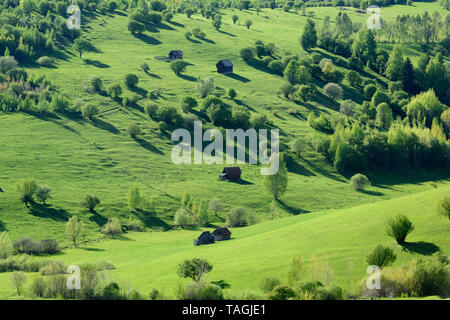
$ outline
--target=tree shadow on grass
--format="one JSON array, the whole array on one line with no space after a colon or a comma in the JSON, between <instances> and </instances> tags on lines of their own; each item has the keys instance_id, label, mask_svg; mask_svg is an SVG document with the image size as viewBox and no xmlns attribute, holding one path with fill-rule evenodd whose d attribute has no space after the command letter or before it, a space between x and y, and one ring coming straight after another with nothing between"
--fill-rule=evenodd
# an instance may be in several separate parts
<instances>
[{"instance_id":1,"label":"tree shadow on grass","mask_svg":"<svg viewBox=\"0 0 450 320\"><path fill-rule=\"evenodd\" d=\"M101 215L96 212L93 212L91 216L90 215L89 220L95 223L99 226L102 226L108 222L108 219L105 217Z\"/></svg>"},{"instance_id":2,"label":"tree shadow on grass","mask_svg":"<svg viewBox=\"0 0 450 320\"><path fill-rule=\"evenodd\" d=\"M146 74L153 78L160 79L162 78L158 75L153 73L147 72L146 73Z\"/></svg>"},{"instance_id":3,"label":"tree shadow on grass","mask_svg":"<svg viewBox=\"0 0 450 320\"><path fill-rule=\"evenodd\" d=\"M360 190L359 192L367 195L376 196L383 196L384 194L380 192L376 191L366 190Z\"/></svg>"},{"instance_id":4,"label":"tree shadow on grass","mask_svg":"<svg viewBox=\"0 0 450 320\"><path fill-rule=\"evenodd\" d=\"M195 39L191 38L187 39L187 40L193 43L200 44L198 43L202 43L201 42Z\"/></svg>"},{"instance_id":5,"label":"tree shadow on grass","mask_svg":"<svg viewBox=\"0 0 450 320\"><path fill-rule=\"evenodd\" d=\"M236 35L222 30L219 30L220 33L233 37L236 37Z\"/></svg>"},{"instance_id":6,"label":"tree shadow on grass","mask_svg":"<svg viewBox=\"0 0 450 320\"><path fill-rule=\"evenodd\" d=\"M210 39L205 38L205 39L202 40L210 44L216 44L216 42Z\"/></svg>"},{"instance_id":7,"label":"tree shadow on grass","mask_svg":"<svg viewBox=\"0 0 450 320\"><path fill-rule=\"evenodd\" d=\"M226 74L224 75L235 80L240 81L244 83L250 82L251 80L247 78L234 73L228 74Z\"/></svg>"},{"instance_id":8,"label":"tree shadow on grass","mask_svg":"<svg viewBox=\"0 0 450 320\"><path fill-rule=\"evenodd\" d=\"M172 227L159 218L155 216L149 216L139 215L139 218L146 227L152 229L161 229L165 231L172 229L170 228Z\"/></svg>"},{"instance_id":9,"label":"tree shadow on grass","mask_svg":"<svg viewBox=\"0 0 450 320\"><path fill-rule=\"evenodd\" d=\"M85 59L83 59L83 61L85 64L94 66L98 68L109 68L111 67L107 64L105 64L97 60Z\"/></svg>"},{"instance_id":10,"label":"tree shadow on grass","mask_svg":"<svg viewBox=\"0 0 450 320\"><path fill-rule=\"evenodd\" d=\"M137 94L143 96L141 97L146 97L148 92L149 91L143 88L137 87L129 87L128 89L133 92Z\"/></svg>"},{"instance_id":11,"label":"tree shadow on grass","mask_svg":"<svg viewBox=\"0 0 450 320\"><path fill-rule=\"evenodd\" d=\"M250 181L242 179L238 180L234 180L228 181L228 182L241 185L253 185L254 183Z\"/></svg>"},{"instance_id":12,"label":"tree shadow on grass","mask_svg":"<svg viewBox=\"0 0 450 320\"><path fill-rule=\"evenodd\" d=\"M298 208L288 204L287 203L280 200L278 200L278 202L281 208L290 213L294 215L308 213L311 211L304 210L300 208Z\"/></svg>"},{"instance_id":13,"label":"tree shadow on grass","mask_svg":"<svg viewBox=\"0 0 450 320\"><path fill-rule=\"evenodd\" d=\"M310 171L293 159L286 163L286 166L289 172L294 173L299 175L308 176L317 176L312 172Z\"/></svg>"},{"instance_id":14,"label":"tree shadow on grass","mask_svg":"<svg viewBox=\"0 0 450 320\"><path fill-rule=\"evenodd\" d=\"M154 45L158 45L162 43L162 42L155 38L149 36L145 34L135 34L134 37L146 43L147 44Z\"/></svg>"},{"instance_id":15,"label":"tree shadow on grass","mask_svg":"<svg viewBox=\"0 0 450 320\"><path fill-rule=\"evenodd\" d=\"M184 24L173 21L170 21L169 23L174 26L182 28L186 27L185 26Z\"/></svg>"},{"instance_id":16,"label":"tree shadow on grass","mask_svg":"<svg viewBox=\"0 0 450 320\"><path fill-rule=\"evenodd\" d=\"M98 118L93 118L92 120L92 124L96 127L100 129L108 131L114 134L119 134L120 131L114 126L113 125Z\"/></svg>"},{"instance_id":17,"label":"tree shadow on grass","mask_svg":"<svg viewBox=\"0 0 450 320\"><path fill-rule=\"evenodd\" d=\"M191 82L196 82L197 80L198 79L192 76L181 74L177 76L183 79Z\"/></svg>"},{"instance_id":18,"label":"tree shadow on grass","mask_svg":"<svg viewBox=\"0 0 450 320\"><path fill-rule=\"evenodd\" d=\"M7 231L7 229L2 221L0 219L0 232Z\"/></svg>"},{"instance_id":19,"label":"tree shadow on grass","mask_svg":"<svg viewBox=\"0 0 450 320\"><path fill-rule=\"evenodd\" d=\"M62 209L58 209L38 203L31 203L29 210L29 213L35 216L43 218L50 219L57 221L68 221L69 217L69 216L66 210Z\"/></svg>"},{"instance_id":20,"label":"tree shadow on grass","mask_svg":"<svg viewBox=\"0 0 450 320\"><path fill-rule=\"evenodd\" d=\"M441 250L440 249L436 244L435 246L435 244L423 241L418 241L420 242L406 242L403 246L403 250L409 252L418 253L424 255L431 255Z\"/></svg>"},{"instance_id":21,"label":"tree shadow on grass","mask_svg":"<svg viewBox=\"0 0 450 320\"><path fill-rule=\"evenodd\" d=\"M152 144L145 140L140 138L135 138L135 141L140 144L139 145L145 149L154 153L162 155L164 153L156 147L152 145Z\"/></svg>"},{"instance_id":22,"label":"tree shadow on grass","mask_svg":"<svg viewBox=\"0 0 450 320\"><path fill-rule=\"evenodd\" d=\"M88 248L84 247L81 247L79 248L86 251L99 252L105 251L105 249L98 248L86 247Z\"/></svg>"}]
</instances>

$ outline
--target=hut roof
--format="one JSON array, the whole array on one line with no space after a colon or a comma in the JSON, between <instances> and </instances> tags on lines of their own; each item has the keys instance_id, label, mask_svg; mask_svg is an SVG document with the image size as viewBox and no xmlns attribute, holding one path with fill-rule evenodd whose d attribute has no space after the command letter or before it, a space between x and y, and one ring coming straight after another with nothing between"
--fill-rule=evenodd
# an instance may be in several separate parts
<instances>
[{"instance_id":1,"label":"hut roof","mask_svg":"<svg viewBox=\"0 0 450 320\"><path fill-rule=\"evenodd\" d=\"M226 67L233 67L233 65L231 61L232 60L226 59L222 59L224 60L221 60L217 63L220 64Z\"/></svg>"},{"instance_id":2,"label":"hut roof","mask_svg":"<svg viewBox=\"0 0 450 320\"><path fill-rule=\"evenodd\" d=\"M226 237L230 235L231 235L231 231L228 228L224 227L220 227L222 228L218 228L214 230L213 234L218 235L222 235L220 236Z\"/></svg>"},{"instance_id":3,"label":"hut roof","mask_svg":"<svg viewBox=\"0 0 450 320\"><path fill-rule=\"evenodd\" d=\"M225 173L229 175L240 175L242 173L240 167L225 167L222 172L223 173Z\"/></svg>"}]
</instances>

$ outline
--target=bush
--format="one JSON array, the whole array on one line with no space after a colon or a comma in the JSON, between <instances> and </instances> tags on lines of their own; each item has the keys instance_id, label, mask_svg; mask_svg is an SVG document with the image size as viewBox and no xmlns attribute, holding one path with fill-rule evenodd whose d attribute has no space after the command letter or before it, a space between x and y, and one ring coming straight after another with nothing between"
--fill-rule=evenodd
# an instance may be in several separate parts
<instances>
[{"instance_id":1,"label":"bush","mask_svg":"<svg viewBox=\"0 0 450 320\"><path fill-rule=\"evenodd\" d=\"M235 89L234 88L230 88L228 92L228 97L232 100L233 100L237 97L237 93Z\"/></svg>"},{"instance_id":2,"label":"bush","mask_svg":"<svg viewBox=\"0 0 450 320\"><path fill-rule=\"evenodd\" d=\"M59 246L57 240L51 239L44 239L40 241L43 249L43 253L46 253L51 254L59 252Z\"/></svg>"},{"instance_id":3,"label":"bush","mask_svg":"<svg viewBox=\"0 0 450 320\"><path fill-rule=\"evenodd\" d=\"M21 238L13 242L13 245L16 252L37 255L41 254L43 251L43 247L40 241L37 241L30 238Z\"/></svg>"},{"instance_id":4,"label":"bush","mask_svg":"<svg viewBox=\"0 0 450 320\"><path fill-rule=\"evenodd\" d=\"M14 249L13 244L11 241L7 232L4 232L0 233L0 259L5 259L7 258L14 253Z\"/></svg>"},{"instance_id":5,"label":"bush","mask_svg":"<svg viewBox=\"0 0 450 320\"><path fill-rule=\"evenodd\" d=\"M168 125L164 122L160 121L162 122L158 122L158 129L160 132L164 132L168 130Z\"/></svg>"},{"instance_id":6,"label":"bush","mask_svg":"<svg viewBox=\"0 0 450 320\"><path fill-rule=\"evenodd\" d=\"M273 71L272 72L280 75L283 74L285 68L285 64L280 60L272 60L268 65L269 70Z\"/></svg>"},{"instance_id":7,"label":"bush","mask_svg":"<svg viewBox=\"0 0 450 320\"><path fill-rule=\"evenodd\" d=\"M169 122L175 123L177 119L178 115L178 114L177 110L173 107L169 106L163 106L158 109L158 118L163 121L167 123L171 123Z\"/></svg>"},{"instance_id":8,"label":"bush","mask_svg":"<svg viewBox=\"0 0 450 320\"><path fill-rule=\"evenodd\" d=\"M335 83L329 83L324 86L324 91L327 96L331 99L335 100L336 99L342 99L343 97L343 91L342 87Z\"/></svg>"},{"instance_id":9,"label":"bush","mask_svg":"<svg viewBox=\"0 0 450 320\"><path fill-rule=\"evenodd\" d=\"M244 48L240 50L239 53L242 59L247 62L251 62L254 58L254 52L252 48Z\"/></svg>"},{"instance_id":10,"label":"bush","mask_svg":"<svg viewBox=\"0 0 450 320\"><path fill-rule=\"evenodd\" d=\"M192 225L192 217L190 213L185 209L183 208L181 208L177 210L174 216L174 225L183 228L187 227Z\"/></svg>"},{"instance_id":11,"label":"bush","mask_svg":"<svg viewBox=\"0 0 450 320\"><path fill-rule=\"evenodd\" d=\"M281 281L279 279L275 278L266 278L262 281L261 286L261 288L264 293L268 293L272 291L273 291L274 288L280 285L281 285Z\"/></svg>"},{"instance_id":12,"label":"bush","mask_svg":"<svg viewBox=\"0 0 450 320\"><path fill-rule=\"evenodd\" d=\"M187 113L192 111L193 108L197 107L197 102L194 97L187 96L182 99L181 106L182 110Z\"/></svg>"},{"instance_id":13,"label":"bush","mask_svg":"<svg viewBox=\"0 0 450 320\"><path fill-rule=\"evenodd\" d=\"M47 266L42 267L39 271L41 275L46 276L60 274L65 274L67 268L66 267L65 263L61 261L51 261L51 262L46 265Z\"/></svg>"},{"instance_id":14,"label":"bush","mask_svg":"<svg viewBox=\"0 0 450 320\"><path fill-rule=\"evenodd\" d=\"M114 270L115 268L115 267L111 262L103 260L98 263L97 264L97 270L99 271L110 270Z\"/></svg>"},{"instance_id":15,"label":"bush","mask_svg":"<svg viewBox=\"0 0 450 320\"><path fill-rule=\"evenodd\" d=\"M136 138L140 133L141 129L140 128L137 124L132 124L128 126L127 130L129 134L132 138Z\"/></svg>"},{"instance_id":16,"label":"bush","mask_svg":"<svg viewBox=\"0 0 450 320\"><path fill-rule=\"evenodd\" d=\"M161 298L161 296L160 292L156 289L152 289L149 294L150 301L151 300L157 300Z\"/></svg>"},{"instance_id":17,"label":"bush","mask_svg":"<svg viewBox=\"0 0 450 320\"><path fill-rule=\"evenodd\" d=\"M247 209L242 207L237 207L232 209L231 209L227 215L226 221L226 225L230 227L244 227L255 223L255 218L253 214L249 213Z\"/></svg>"},{"instance_id":18,"label":"bush","mask_svg":"<svg viewBox=\"0 0 450 320\"><path fill-rule=\"evenodd\" d=\"M94 195L86 195L86 196L82 202L79 204L83 207L87 209L91 212L95 212L95 207L100 204L100 202L99 198Z\"/></svg>"},{"instance_id":19,"label":"bush","mask_svg":"<svg viewBox=\"0 0 450 320\"><path fill-rule=\"evenodd\" d=\"M128 87L135 87L139 82L139 78L134 74L128 73L130 74L126 74L124 78L125 84Z\"/></svg>"},{"instance_id":20,"label":"bush","mask_svg":"<svg viewBox=\"0 0 450 320\"><path fill-rule=\"evenodd\" d=\"M377 90L377 88L376 86L372 84L369 84L364 87L364 93L366 97L366 98L371 99Z\"/></svg>"},{"instance_id":21,"label":"bush","mask_svg":"<svg viewBox=\"0 0 450 320\"><path fill-rule=\"evenodd\" d=\"M294 92L295 91L295 87L290 83L289 82L285 82L281 87L280 90L284 97L288 99Z\"/></svg>"},{"instance_id":22,"label":"bush","mask_svg":"<svg viewBox=\"0 0 450 320\"><path fill-rule=\"evenodd\" d=\"M53 112L63 112L68 109L69 103L69 102L64 96L60 94L55 94L57 95L53 95L52 101L50 105L51 108Z\"/></svg>"},{"instance_id":23,"label":"bush","mask_svg":"<svg viewBox=\"0 0 450 320\"><path fill-rule=\"evenodd\" d=\"M266 115L262 114L256 114L258 115L253 115L250 120L250 121L252 128L256 129L256 130L265 128L267 126L267 122L268 120Z\"/></svg>"},{"instance_id":24,"label":"bush","mask_svg":"<svg viewBox=\"0 0 450 320\"><path fill-rule=\"evenodd\" d=\"M150 105L146 105L144 108L145 113L151 118L155 118L157 116L158 110L158 106L154 104L148 104Z\"/></svg>"},{"instance_id":25,"label":"bush","mask_svg":"<svg viewBox=\"0 0 450 320\"><path fill-rule=\"evenodd\" d=\"M289 300L287 299L292 298L296 295L295 294L294 290L288 286L282 284L277 286L268 294L268 299L271 300Z\"/></svg>"},{"instance_id":26,"label":"bush","mask_svg":"<svg viewBox=\"0 0 450 320\"><path fill-rule=\"evenodd\" d=\"M107 88L107 94L113 99L115 99L119 97L122 93L122 86L121 88L120 84L115 84Z\"/></svg>"},{"instance_id":27,"label":"bush","mask_svg":"<svg viewBox=\"0 0 450 320\"><path fill-rule=\"evenodd\" d=\"M222 289L218 286L214 284L205 282L201 282L197 282L190 285L186 289L180 288L177 295L180 300L224 300Z\"/></svg>"},{"instance_id":28,"label":"bush","mask_svg":"<svg viewBox=\"0 0 450 320\"><path fill-rule=\"evenodd\" d=\"M395 260L396 256L391 248L379 244L371 251L369 253L366 257L366 260L369 265L373 265L377 266L381 268L391 265Z\"/></svg>"},{"instance_id":29,"label":"bush","mask_svg":"<svg viewBox=\"0 0 450 320\"><path fill-rule=\"evenodd\" d=\"M186 67L188 66L188 63L182 60L174 60L176 61L172 61L170 65L172 71L178 76L182 73L186 71Z\"/></svg>"},{"instance_id":30,"label":"bush","mask_svg":"<svg viewBox=\"0 0 450 320\"><path fill-rule=\"evenodd\" d=\"M81 110L82 116L91 120L93 119L93 117L98 115L99 113L99 112L98 108L94 105L90 103L86 104L81 108Z\"/></svg>"},{"instance_id":31,"label":"bush","mask_svg":"<svg viewBox=\"0 0 450 320\"><path fill-rule=\"evenodd\" d=\"M350 183L352 187L355 191L361 191L370 186L370 183L368 179L365 175L359 173L354 175L350 178Z\"/></svg>"},{"instance_id":32,"label":"bush","mask_svg":"<svg viewBox=\"0 0 450 320\"><path fill-rule=\"evenodd\" d=\"M398 244L403 245L408 234L412 232L414 230L414 226L412 222L404 215L399 215L394 218L388 220L387 235L395 239Z\"/></svg>"},{"instance_id":33,"label":"bush","mask_svg":"<svg viewBox=\"0 0 450 320\"><path fill-rule=\"evenodd\" d=\"M102 297L103 299L108 300L120 300L124 297L121 296L120 289L119 285L115 282L112 282L108 284L103 288Z\"/></svg>"},{"instance_id":34,"label":"bush","mask_svg":"<svg viewBox=\"0 0 450 320\"><path fill-rule=\"evenodd\" d=\"M438 205L438 213L442 215L450 220L450 197L448 196L447 196L440 201Z\"/></svg>"},{"instance_id":35,"label":"bush","mask_svg":"<svg viewBox=\"0 0 450 320\"><path fill-rule=\"evenodd\" d=\"M91 77L90 75L89 82L90 84L92 89L97 92L100 92L102 89L103 85L102 80L98 77L94 75L92 75Z\"/></svg>"},{"instance_id":36,"label":"bush","mask_svg":"<svg viewBox=\"0 0 450 320\"><path fill-rule=\"evenodd\" d=\"M109 220L108 221L102 228L101 231L104 235L112 237L115 237L122 233L122 227L120 222L118 218L113 218Z\"/></svg>"},{"instance_id":37,"label":"bush","mask_svg":"<svg viewBox=\"0 0 450 320\"><path fill-rule=\"evenodd\" d=\"M42 277L38 277L34 279L33 280L30 286L31 295L34 297L36 297L41 298L45 296L46 288L46 283L44 278Z\"/></svg>"},{"instance_id":38,"label":"bush","mask_svg":"<svg viewBox=\"0 0 450 320\"><path fill-rule=\"evenodd\" d=\"M13 56L3 56L5 57L0 57L0 71L1 73L5 73L10 70L16 69L18 66L18 64L16 60Z\"/></svg>"},{"instance_id":39,"label":"bush","mask_svg":"<svg viewBox=\"0 0 450 320\"><path fill-rule=\"evenodd\" d=\"M36 62L41 66L44 66L48 67L52 65L53 63L53 59L47 56L42 56L44 57L40 57Z\"/></svg>"},{"instance_id":40,"label":"bush","mask_svg":"<svg viewBox=\"0 0 450 320\"><path fill-rule=\"evenodd\" d=\"M140 66L140 67L143 71L147 73L148 72L150 71L150 68L148 64L146 63L142 63Z\"/></svg>"}]
</instances>

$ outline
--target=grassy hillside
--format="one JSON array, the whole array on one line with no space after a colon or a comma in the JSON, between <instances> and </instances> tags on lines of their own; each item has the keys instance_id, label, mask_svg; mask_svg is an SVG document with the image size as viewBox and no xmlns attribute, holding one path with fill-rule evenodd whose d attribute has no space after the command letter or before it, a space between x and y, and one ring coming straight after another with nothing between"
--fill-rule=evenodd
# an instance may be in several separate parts
<instances>
[{"instance_id":1,"label":"grassy hillside","mask_svg":"<svg viewBox=\"0 0 450 320\"><path fill-rule=\"evenodd\" d=\"M226 100L231 105L244 105L252 114L265 113L282 132L282 141L287 144L296 137L306 138L314 131L304 121L311 110L329 115L336 113L332 100L317 99L303 107L276 94L284 80L279 76L247 65L238 55L239 48L251 45L257 40L277 43L279 57L289 53L305 53L299 46L298 38L307 17L277 10L264 10L258 15L253 11L224 10L223 26L220 32L216 31L209 20L195 14L191 20L179 13L173 21L140 36L133 36L127 29L128 18L123 14L83 16L84 29L95 48L94 52L85 53L82 60L70 50L59 55L54 68L29 66L29 71L36 75L44 75L63 93L73 101L78 98L95 103L102 110L117 107L118 103L102 95L82 93L82 87L92 74L99 76L106 86L118 82L123 83L123 76L129 72L136 73L140 80L136 93L141 94L161 88L165 90L156 100L142 99L136 107L121 108L118 112L107 114L91 122L83 119L54 114L39 118L22 114L4 114L0 115L1 157L0 185L5 191L0 197L0 230L8 231L12 238L27 236L65 240L64 225L70 215L80 214L87 225L90 238L96 238L100 227L111 216L129 217L126 205L126 192L130 185L137 184L147 198L153 198L157 205L156 214L145 222L150 227L168 228L183 192L188 189L194 199L209 199L216 195L224 201L226 211L234 206L246 206L258 214L260 220L266 220L270 199L264 191L258 166L242 165L245 184L224 183L216 180L223 166L176 166L171 163L170 152L173 145L168 135L162 134L156 129L157 124L144 115L143 108L148 102L179 107L180 98L188 94L197 96L195 79L212 76L217 87L216 93L220 95L230 88L235 88L239 94L236 102ZM410 171L391 173L378 172L368 176L374 185L367 193L356 193L349 188L347 178L341 175L320 155L308 148L294 166L290 168L288 189L279 207L278 216L288 216L311 211L346 207L395 197L428 189L428 181L448 179L448 172ZM30 211L19 201L15 186L18 180L27 177L34 177L38 182L51 186L54 192L49 208L35 204ZM155 56L165 55L172 49L181 49L190 65L185 75L178 77L171 71L168 63L155 60ZM96 195L103 201L96 214L90 214L79 208L79 202L87 193ZM235 76L218 75L215 71L215 63L221 58L231 58L235 66ZM187 41L183 34L198 26L207 34L207 41ZM125 129L132 123L138 123L144 131L139 140L131 139ZM335 16L338 11L334 8L314 8L318 22L326 15ZM361 102L361 96L348 86L344 85L345 97ZM143 61L150 65L150 73L146 74L138 68ZM349 10L354 21L363 21L366 17ZM235 13L239 15L241 23L234 25L230 17ZM254 22L249 31L242 23L248 18ZM394 15L396 7L388 7L382 11ZM293 108L299 113L294 116L287 112ZM370 72L368 76L384 80ZM214 223L221 223L220 219L212 218ZM422 8L430 4L416 4ZM124 96L132 93L127 89Z\"/></svg>"},{"instance_id":2,"label":"grassy hillside","mask_svg":"<svg viewBox=\"0 0 450 320\"><path fill-rule=\"evenodd\" d=\"M82 248L66 250L52 259L62 260L69 264L89 262L110 261L115 265L116 270L111 271L110 278L147 294L152 288L157 288L169 297L173 297L177 284L182 282L176 275L177 265L185 259L196 257L205 258L215 266L208 277L212 280L225 280L231 284L230 292L236 294L241 293L247 289L258 293L260 281L266 277L273 276L284 279L292 259L300 255L306 264L305 279L311 278L311 261L313 257L317 262L314 271L316 276L331 267L334 281L345 289L350 289L365 276L366 268L365 256L369 250L379 243L393 247L398 259L394 265L399 266L414 258L425 257L439 250L446 252L450 249L450 225L446 219L437 215L435 210L436 202L449 193L450 188L449 184L439 184L437 189L432 188L416 194L340 210L328 210L269 221L245 228L232 229L232 240L194 248L192 239L198 236L201 231L182 231L139 233L128 233L122 240L108 240L89 244ZM407 245L403 249L384 233L387 219L400 213L407 215L415 225L416 229L407 239ZM11 294L8 283L9 273L0 274L0 298ZM29 280L36 275L29 274Z\"/></svg>"}]
</instances>

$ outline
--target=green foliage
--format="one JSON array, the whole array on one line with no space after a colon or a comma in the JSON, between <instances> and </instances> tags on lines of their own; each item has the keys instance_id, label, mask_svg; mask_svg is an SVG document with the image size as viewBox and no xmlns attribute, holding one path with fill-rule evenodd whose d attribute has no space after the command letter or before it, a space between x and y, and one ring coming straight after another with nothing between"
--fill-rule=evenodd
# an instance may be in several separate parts
<instances>
[{"instance_id":1,"label":"green foliage","mask_svg":"<svg viewBox=\"0 0 450 320\"><path fill-rule=\"evenodd\" d=\"M66 225L66 234L69 239L74 245L76 247L77 247L78 241L83 238L85 234L85 230L83 222L79 220L77 216L70 217Z\"/></svg>"},{"instance_id":2,"label":"green foliage","mask_svg":"<svg viewBox=\"0 0 450 320\"><path fill-rule=\"evenodd\" d=\"M281 285L281 281L277 278L272 277L268 278L264 278L260 285L261 289L264 293L268 293L273 291L274 288L280 285Z\"/></svg>"},{"instance_id":3,"label":"green foliage","mask_svg":"<svg viewBox=\"0 0 450 320\"><path fill-rule=\"evenodd\" d=\"M206 78L198 80L197 85L197 90L200 94L201 97L204 98L206 97L213 92L214 88L215 88L213 78L209 77Z\"/></svg>"},{"instance_id":4,"label":"green foliage","mask_svg":"<svg viewBox=\"0 0 450 320\"><path fill-rule=\"evenodd\" d=\"M89 82L91 86L94 91L99 92L102 90L103 86L102 80L98 77L94 75L93 75L89 77Z\"/></svg>"},{"instance_id":5,"label":"green foliage","mask_svg":"<svg viewBox=\"0 0 450 320\"><path fill-rule=\"evenodd\" d=\"M218 285L202 281L200 282L196 282L191 284L186 288L180 287L177 294L178 299L183 300L222 300L224 299L223 295L222 290Z\"/></svg>"},{"instance_id":6,"label":"green foliage","mask_svg":"<svg viewBox=\"0 0 450 320\"><path fill-rule=\"evenodd\" d=\"M7 232L3 232L1 233L0 234L0 259L5 259L12 255L14 253L14 249L11 241Z\"/></svg>"},{"instance_id":7,"label":"green foliage","mask_svg":"<svg viewBox=\"0 0 450 320\"><path fill-rule=\"evenodd\" d=\"M182 278L190 278L195 282L199 283L204 275L212 270L213 266L205 259L193 258L194 259L186 260L179 264L177 274Z\"/></svg>"},{"instance_id":8,"label":"green foliage","mask_svg":"<svg viewBox=\"0 0 450 320\"><path fill-rule=\"evenodd\" d=\"M292 298L296 295L293 289L286 285L281 284L277 286L270 292L269 291L268 298L270 300L289 300L287 299Z\"/></svg>"},{"instance_id":9,"label":"green foliage","mask_svg":"<svg viewBox=\"0 0 450 320\"><path fill-rule=\"evenodd\" d=\"M107 223L102 227L101 232L107 236L114 237L116 237L122 233L122 226L118 218L110 218Z\"/></svg>"},{"instance_id":10,"label":"green foliage","mask_svg":"<svg viewBox=\"0 0 450 320\"><path fill-rule=\"evenodd\" d=\"M12 286L16 289L17 295L20 296L23 292L23 287L27 280L27 277L25 273L20 271L14 271L11 275L11 282Z\"/></svg>"},{"instance_id":11,"label":"green foliage","mask_svg":"<svg viewBox=\"0 0 450 320\"><path fill-rule=\"evenodd\" d=\"M230 227L244 227L255 223L255 219L254 215L249 212L248 209L241 207L235 207L230 210L227 215L226 220L226 225Z\"/></svg>"},{"instance_id":12,"label":"green foliage","mask_svg":"<svg viewBox=\"0 0 450 320\"><path fill-rule=\"evenodd\" d=\"M27 208L30 202L31 204L34 200L34 196L35 194L38 190L38 186L34 179L23 179L18 182L17 187L18 190L20 194L20 198L22 202L24 202Z\"/></svg>"},{"instance_id":13,"label":"green foliage","mask_svg":"<svg viewBox=\"0 0 450 320\"><path fill-rule=\"evenodd\" d=\"M315 24L312 20L308 18L302 34L300 39L300 43L302 47L304 50L308 50L311 48L316 47L317 43L317 33L315 28Z\"/></svg>"},{"instance_id":14,"label":"green foliage","mask_svg":"<svg viewBox=\"0 0 450 320\"><path fill-rule=\"evenodd\" d=\"M325 93L329 98L334 100L343 98L343 90L341 86L335 83L329 83L324 86L324 91Z\"/></svg>"},{"instance_id":15,"label":"green foliage","mask_svg":"<svg viewBox=\"0 0 450 320\"><path fill-rule=\"evenodd\" d=\"M277 172L271 175L266 175L264 178L264 184L268 192L273 196L274 200L278 201L281 196L286 192L288 181L287 170L284 157L284 154L276 154L276 156L279 156L279 167ZM270 161L274 161L273 157Z\"/></svg>"},{"instance_id":16,"label":"green foliage","mask_svg":"<svg viewBox=\"0 0 450 320\"><path fill-rule=\"evenodd\" d=\"M384 129L389 129L390 126L393 120L393 115L392 110L387 103L383 102L379 104L378 104L376 108L376 118L375 122L378 127Z\"/></svg>"},{"instance_id":17,"label":"green foliage","mask_svg":"<svg viewBox=\"0 0 450 320\"><path fill-rule=\"evenodd\" d=\"M391 265L395 260L396 256L393 250L390 248L386 246L379 244L367 254L366 259L366 260L369 265L373 265L377 266L381 268Z\"/></svg>"},{"instance_id":18,"label":"green foliage","mask_svg":"<svg viewBox=\"0 0 450 320\"><path fill-rule=\"evenodd\" d=\"M129 73L125 75L124 80L126 86L132 88L136 86L139 82L139 78L134 74Z\"/></svg>"},{"instance_id":19,"label":"green foliage","mask_svg":"<svg viewBox=\"0 0 450 320\"><path fill-rule=\"evenodd\" d=\"M41 201L45 206L46 204L46 200L48 199L52 199L51 192L52 194L52 191L50 187L44 185L40 185L36 194L37 199Z\"/></svg>"},{"instance_id":20,"label":"green foliage","mask_svg":"<svg viewBox=\"0 0 450 320\"><path fill-rule=\"evenodd\" d=\"M386 231L387 235L395 239L398 244L403 245L408 234L414 230L414 226L412 222L404 215L399 215L395 217L388 220L388 225Z\"/></svg>"},{"instance_id":21,"label":"green foliage","mask_svg":"<svg viewBox=\"0 0 450 320\"><path fill-rule=\"evenodd\" d=\"M94 195L86 195L82 202L80 203L81 207L83 207L87 209L91 212L95 212L95 207L99 205L100 203L100 201L98 197Z\"/></svg>"},{"instance_id":22,"label":"green foliage","mask_svg":"<svg viewBox=\"0 0 450 320\"><path fill-rule=\"evenodd\" d=\"M98 109L94 104L88 103L81 108L81 110L82 116L91 120L93 119L93 117L98 115L99 114L99 110Z\"/></svg>"},{"instance_id":23,"label":"green foliage","mask_svg":"<svg viewBox=\"0 0 450 320\"><path fill-rule=\"evenodd\" d=\"M438 205L438 213L447 218L450 220L450 197L448 196L447 196L440 201Z\"/></svg>"},{"instance_id":24,"label":"green foliage","mask_svg":"<svg viewBox=\"0 0 450 320\"><path fill-rule=\"evenodd\" d=\"M239 51L239 53L242 59L247 62L251 62L254 58L254 52L253 48L247 47L249 48L244 48Z\"/></svg>"},{"instance_id":25,"label":"green foliage","mask_svg":"<svg viewBox=\"0 0 450 320\"><path fill-rule=\"evenodd\" d=\"M141 131L140 127L136 124L130 124L127 128L127 130L131 138L132 137L134 139L139 135Z\"/></svg>"},{"instance_id":26,"label":"green foliage","mask_svg":"<svg viewBox=\"0 0 450 320\"><path fill-rule=\"evenodd\" d=\"M89 41L85 39L81 38L78 38L74 40L73 46L73 50L77 52L78 53L80 58L82 58L82 54L85 52L90 51L91 45Z\"/></svg>"},{"instance_id":27,"label":"green foliage","mask_svg":"<svg viewBox=\"0 0 450 320\"><path fill-rule=\"evenodd\" d=\"M170 66L173 72L178 76L186 71L186 67L188 66L188 63L182 60L176 60L171 62Z\"/></svg>"},{"instance_id":28,"label":"green foliage","mask_svg":"<svg viewBox=\"0 0 450 320\"><path fill-rule=\"evenodd\" d=\"M192 111L192 109L197 107L198 105L198 104L195 98L188 96L187 96L182 99L181 106L182 110L187 113Z\"/></svg>"},{"instance_id":29,"label":"green foliage","mask_svg":"<svg viewBox=\"0 0 450 320\"><path fill-rule=\"evenodd\" d=\"M353 175L350 179L350 183L352 187L355 191L361 191L370 186L370 182L366 176L358 173L358 174Z\"/></svg>"},{"instance_id":30,"label":"green foliage","mask_svg":"<svg viewBox=\"0 0 450 320\"><path fill-rule=\"evenodd\" d=\"M250 28L253 24L254 23L250 20L246 20L245 23L245 27L246 25L247 29L251 29Z\"/></svg>"}]
</instances>

